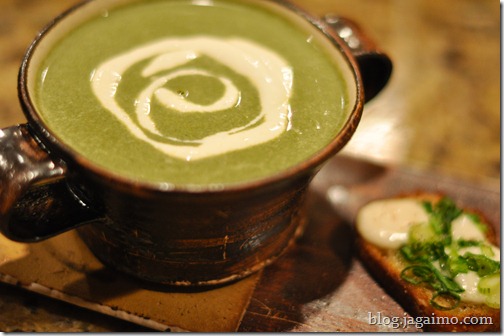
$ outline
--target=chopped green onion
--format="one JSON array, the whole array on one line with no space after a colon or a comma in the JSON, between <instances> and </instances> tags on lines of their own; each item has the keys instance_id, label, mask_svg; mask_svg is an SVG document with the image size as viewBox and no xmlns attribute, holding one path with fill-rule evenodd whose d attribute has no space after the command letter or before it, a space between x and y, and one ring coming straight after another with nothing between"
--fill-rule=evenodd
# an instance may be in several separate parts
<instances>
[{"instance_id":1,"label":"chopped green onion","mask_svg":"<svg viewBox=\"0 0 504 336\"><path fill-rule=\"evenodd\" d=\"M411 243L420 242L427 242L436 240L437 236L432 227L429 223L419 223L412 226L409 231L409 240Z\"/></svg>"},{"instance_id":2,"label":"chopped green onion","mask_svg":"<svg viewBox=\"0 0 504 336\"><path fill-rule=\"evenodd\" d=\"M478 291L483 294L486 295L490 295L500 291L500 276L499 272L494 274L488 275L481 278L478 284Z\"/></svg>"},{"instance_id":3,"label":"chopped green onion","mask_svg":"<svg viewBox=\"0 0 504 336\"><path fill-rule=\"evenodd\" d=\"M486 296L486 303L491 307L500 307L500 262L493 260L494 252L491 246L481 241L460 239L453 241L451 229L452 221L462 214L462 210L457 207L453 201L447 198L442 198L438 203L434 204L427 202L422 203L429 216L429 221L425 223L419 223L412 226L409 231L408 243L402 246L399 250L403 258L411 264L401 271L401 278L405 281L415 285L425 284L431 287L434 293L430 302L433 307L442 310L450 310L458 306L461 300L460 295L464 290L454 279L457 274L475 271L481 279L477 289ZM462 256L460 250L468 247L480 247L482 254L467 252ZM484 227L477 215L466 213L474 223Z\"/></svg>"},{"instance_id":4,"label":"chopped green onion","mask_svg":"<svg viewBox=\"0 0 504 336\"><path fill-rule=\"evenodd\" d=\"M483 244L479 241L475 240L468 240L460 239L456 241L458 249L459 248L470 247L476 246L480 246Z\"/></svg>"},{"instance_id":5,"label":"chopped green onion","mask_svg":"<svg viewBox=\"0 0 504 336\"><path fill-rule=\"evenodd\" d=\"M470 252L466 252L463 257L467 260L469 270L477 272L478 276L481 277L491 274L495 273L500 270L500 262L491 259L483 255L474 254Z\"/></svg>"},{"instance_id":6,"label":"chopped green onion","mask_svg":"<svg viewBox=\"0 0 504 336\"><path fill-rule=\"evenodd\" d=\"M447 235L451 236L451 222L461 214L462 210L458 208L452 200L448 198L444 197L439 202L434 205L428 202L424 202L424 207L430 216L430 222L434 230L438 234L443 235Z\"/></svg>"},{"instance_id":7,"label":"chopped green onion","mask_svg":"<svg viewBox=\"0 0 504 336\"><path fill-rule=\"evenodd\" d=\"M481 278L478 284L478 291L486 296L485 303L489 306L493 308L500 308L500 273L496 273L494 274L488 275Z\"/></svg>"},{"instance_id":8,"label":"chopped green onion","mask_svg":"<svg viewBox=\"0 0 504 336\"><path fill-rule=\"evenodd\" d=\"M429 266L419 265L412 265L405 268L401 273L401 278L406 281L410 283L416 285L424 282L428 282L432 281L433 273Z\"/></svg>"},{"instance_id":9,"label":"chopped green onion","mask_svg":"<svg viewBox=\"0 0 504 336\"><path fill-rule=\"evenodd\" d=\"M440 282L442 285L442 289L447 291L457 293L462 292L465 290L457 284L453 279L444 275L438 270L434 267L432 267L432 269L436 277Z\"/></svg>"},{"instance_id":10,"label":"chopped green onion","mask_svg":"<svg viewBox=\"0 0 504 336\"><path fill-rule=\"evenodd\" d=\"M500 307L500 288L499 291L495 293L491 294L487 296L485 302L489 307L499 309Z\"/></svg>"},{"instance_id":11,"label":"chopped green onion","mask_svg":"<svg viewBox=\"0 0 504 336\"><path fill-rule=\"evenodd\" d=\"M459 304L461 300L459 295L451 292L436 292L430 301L430 304L435 308L441 310L451 310L457 307Z\"/></svg>"},{"instance_id":12,"label":"chopped green onion","mask_svg":"<svg viewBox=\"0 0 504 336\"><path fill-rule=\"evenodd\" d=\"M409 261L413 262L422 261L433 261L437 260L446 255L443 242L436 242L424 243L416 242L403 246L400 250L401 254Z\"/></svg>"},{"instance_id":13,"label":"chopped green onion","mask_svg":"<svg viewBox=\"0 0 504 336\"><path fill-rule=\"evenodd\" d=\"M453 278L454 277L460 273L467 273L469 270L466 259L460 256L455 256L455 257L449 259L449 271Z\"/></svg>"},{"instance_id":14,"label":"chopped green onion","mask_svg":"<svg viewBox=\"0 0 504 336\"><path fill-rule=\"evenodd\" d=\"M494 256L495 254L493 250L490 245L485 244L481 244L481 251L483 255L489 258L495 257Z\"/></svg>"}]
</instances>

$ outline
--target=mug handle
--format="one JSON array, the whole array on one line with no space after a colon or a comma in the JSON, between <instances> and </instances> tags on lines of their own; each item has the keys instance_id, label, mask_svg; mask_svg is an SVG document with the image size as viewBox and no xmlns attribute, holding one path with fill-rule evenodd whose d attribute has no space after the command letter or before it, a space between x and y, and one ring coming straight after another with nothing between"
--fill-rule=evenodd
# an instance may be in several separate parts
<instances>
[{"instance_id":1,"label":"mug handle","mask_svg":"<svg viewBox=\"0 0 504 336\"><path fill-rule=\"evenodd\" d=\"M102 219L101 214L89 207L74 194L69 187L65 176L67 171L66 166L62 161L56 161L50 158L48 154L31 134L27 123L15 126L0 129L0 231L9 239L22 242L34 242L46 239L83 224Z\"/></svg>"},{"instance_id":2,"label":"mug handle","mask_svg":"<svg viewBox=\"0 0 504 336\"><path fill-rule=\"evenodd\" d=\"M376 96L385 86L388 82L392 73L392 62L388 55L379 49L373 41L366 36L361 28L352 20L331 14L329 14L323 17L323 21L342 39L349 48L356 60L361 74L364 88L365 102L367 102Z\"/></svg>"}]
</instances>

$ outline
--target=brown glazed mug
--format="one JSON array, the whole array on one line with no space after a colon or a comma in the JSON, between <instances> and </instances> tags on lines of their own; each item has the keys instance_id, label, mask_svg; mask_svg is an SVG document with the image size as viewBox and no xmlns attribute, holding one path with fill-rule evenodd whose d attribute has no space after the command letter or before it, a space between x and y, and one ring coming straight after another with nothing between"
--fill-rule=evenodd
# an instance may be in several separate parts
<instances>
[{"instance_id":1,"label":"brown glazed mug","mask_svg":"<svg viewBox=\"0 0 504 336\"><path fill-rule=\"evenodd\" d=\"M101 0L84 2L59 16L38 35L24 57L19 76L19 98L28 122L0 130L0 230L7 238L22 242L37 242L54 236L71 229L77 229L81 237L95 255L106 265L140 279L160 284L188 286L221 284L242 278L271 263L288 247L302 230L305 220L304 200L309 183L323 163L339 151L352 136L360 119L364 104L385 86L391 74L392 66L390 59L365 37L355 24L339 17L314 18L296 6L282 1L274 1L275 5L300 17L325 35L342 56L352 77L349 81L354 88L355 96L351 97L353 109L341 130L327 146L306 161L275 175L255 181L216 188L167 188L165 183L145 183L126 178L95 165L58 138L42 119L33 102L32 81L39 61L61 35L91 13L122 2Z\"/></svg>"}]
</instances>

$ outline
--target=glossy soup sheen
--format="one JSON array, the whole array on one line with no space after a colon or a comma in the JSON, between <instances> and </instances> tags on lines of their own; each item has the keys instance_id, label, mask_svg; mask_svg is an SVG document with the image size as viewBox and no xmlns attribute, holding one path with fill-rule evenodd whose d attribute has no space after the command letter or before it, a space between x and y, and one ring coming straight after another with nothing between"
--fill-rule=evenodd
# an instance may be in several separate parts
<instances>
[{"instance_id":1,"label":"glossy soup sheen","mask_svg":"<svg viewBox=\"0 0 504 336\"><path fill-rule=\"evenodd\" d=\"M348 116L350 100L341 71L312 32L303 31L299 24L259 6L232 1L201 2L153 0L130 4L106 11L76 28L59 41L43 61L39 71L36 89L36 105L44 121L55 135L94 163L115 173L135 180L176 185L232 184L252 181L276 174L303 161L327 145L342 127Z\"/></svg>"}]
</instances>

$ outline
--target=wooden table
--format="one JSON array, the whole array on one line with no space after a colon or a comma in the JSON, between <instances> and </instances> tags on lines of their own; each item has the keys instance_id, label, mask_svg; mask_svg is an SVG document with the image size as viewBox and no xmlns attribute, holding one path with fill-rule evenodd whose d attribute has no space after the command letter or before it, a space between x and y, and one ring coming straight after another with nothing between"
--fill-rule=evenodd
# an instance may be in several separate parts
<instances>
[{"instance_id":1,"label":"wooden table","mask_svg":"<svg viewBox=\"0 0 504 336\"><path fill-rule=\"evenodd\" d=\"M446 191L463 203L470 203L478 205L499 225L500 213L500 10L498 2L490 0L294 0L318 16L332 13L350 18L358 22L394 61L394 72L388 87L366 106L364 116L357 132L343 152L344 156L332 160L315 180L310 195L310 222L305 235L291 251L261 274L237 330L242 331L357 331L390 330L389 326L369 324L369 314L384 312L401 316L404 312L368 275L353 255L351 241L352 233L351 220L358 206L367 199L418 188ZM0 128L26 121L17 102L16 77L22 55L38 30L53 17L77 1L0 0ZM139 331L144 327L83 309L9 285L0 284L0 331Z\"/></svg>"}]
</instances>

